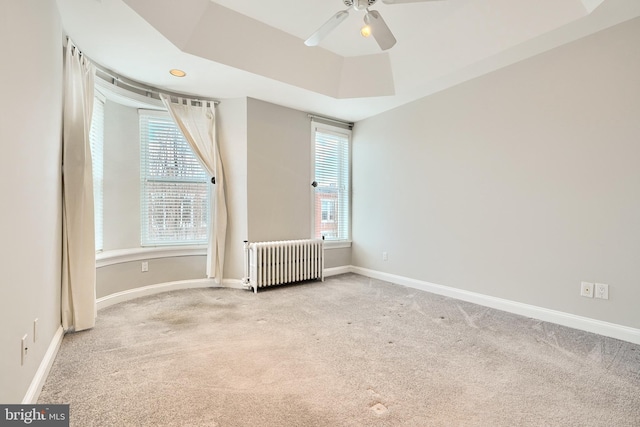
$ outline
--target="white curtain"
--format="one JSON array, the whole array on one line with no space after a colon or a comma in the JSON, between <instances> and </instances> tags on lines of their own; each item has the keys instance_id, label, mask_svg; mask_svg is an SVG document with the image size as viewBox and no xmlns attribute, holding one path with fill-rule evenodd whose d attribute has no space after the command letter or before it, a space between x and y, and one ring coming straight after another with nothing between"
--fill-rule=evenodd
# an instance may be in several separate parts
<instances>
[{"instance_id":1,"label":"white curtain","mask_svg":"<svg viewBox=\"0 0 640 427\"><path fill-rule=\"evenodd\" d=\"M178 98L178 102L172 102L170 96L160 95L171 116L184 135L196 155L209 175L216 180L212 187L211 208L211 220L209 224L209 233L207 267L207 277L216 279L217 283L222 283L224 262L227 221L227 212L224 185L224 176L222 163L218 148L216 137L216 128L215 105L209 101L196 102L186 99Z\"/></svg>"},{"instance_id":2,"label":"white curtain","mask_svg":"<svg viewBox=\"0 0 640 427\"><path fill-rule=\"evenodd\" d=\"M92 167L89 136L94 96L94 67L69 40L66 51L65 62L65 76L63 122L62 184L63 188L63 245L61 307L62 324L65 331L73 330L78 331L91 328L95 325L96 314L94 209Z\"/></svg>"}]
</instances>

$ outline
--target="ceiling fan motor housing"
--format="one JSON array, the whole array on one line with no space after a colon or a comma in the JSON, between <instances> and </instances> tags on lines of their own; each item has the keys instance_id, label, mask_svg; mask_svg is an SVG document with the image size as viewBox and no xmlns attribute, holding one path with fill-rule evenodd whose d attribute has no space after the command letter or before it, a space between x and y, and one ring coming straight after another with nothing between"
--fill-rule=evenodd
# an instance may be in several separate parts
<instances>
[{"instance_id":1,"label":"ceiling fan motor housing","mask_svg":"<svg viewBox=\"0 0 640 427\"><path fill-rule=\"evenodd\" d=\"M344 0L344 4L348 7L352 7L352 6L357 10L363 10L369 7L374 5L377 1L378 0Z\"/></svg>"}]
</instances>

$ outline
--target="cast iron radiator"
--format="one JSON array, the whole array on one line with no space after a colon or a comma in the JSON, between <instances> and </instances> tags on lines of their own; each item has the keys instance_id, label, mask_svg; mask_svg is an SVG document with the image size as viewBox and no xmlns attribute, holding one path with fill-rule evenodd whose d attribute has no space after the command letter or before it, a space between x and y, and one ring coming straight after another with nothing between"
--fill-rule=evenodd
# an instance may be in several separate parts
<instances>
[{"instance_id":1,"label":"cast iron radiator","mask_svg":"<svg viewBox=\"0 0 640 427\"><path fill-rule=\"evenodd\" d=\"M316 279L324 280L324 259L323 240L317 239L308 239L306 240L297 240L262 242L249 243L245 240L245 277L243 281L246 286L253 289L257 293L258 288L276 285Z\"/></svg>"}]
</instances>

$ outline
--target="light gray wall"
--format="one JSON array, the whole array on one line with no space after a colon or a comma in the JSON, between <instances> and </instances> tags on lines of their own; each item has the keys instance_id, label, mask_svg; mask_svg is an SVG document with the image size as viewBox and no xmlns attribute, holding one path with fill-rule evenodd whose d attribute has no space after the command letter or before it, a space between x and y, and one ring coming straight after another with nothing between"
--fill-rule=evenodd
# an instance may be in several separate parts
<instances>
[{"instance_id":1,"label":"light gray wall","mask_svg":"<svg viewBox=\"0 0 640 427\"><path fill-rule=\"evenodd\" d=\"M105 251L140 248L140 171L139 118L138 109L107 100L105 107L105 125L104 240ZM226 192L229 215L226 247L225 278L241 279L243 275L243 243L247 235L247 183L247 169L246 140L247 126L246 99L231 99L223 101L218 108L218 134L221 155L223 159L226 177ZM113 293L153 284L179 280L206 278L206 256L188 257L162 258L149 259L149 272L142 273L139 261L104 266L97 269L97 296L102 297Z\"/></svg>"},{"instance_id":2,"label":"light gray wall","mask_svg":"<svg viewBox=\"0 0 640 427\"><path fill-rule=\"evenodd\" d=\"M248 98L247 105L248 205L248 235L251 242L310 238L312 234L311 207L312 188L311 167L311 124L307 113L259 100ZM351 260L351 248L325 250L325 268L349 265Z\"/></svg>"},{"instance_id":3,"label":"light gray wall","mask_svg":"<svg viewBox=\"0 0 640 427\"><path fill-rule=\"evenodd\" d=\"M140 248L140 171L139 116L136 108L107 100L105 107L105 133L104 234L105 250ZM218 105L218 139L226 177L226 192L229 215L226 247L225 278L241 279L243 274L243 243L247 235L247 195L247 169L246 140L247 126L246 99L228 99ZM157 274L141 275L138 261L137 268L127 265L112 265L98 269L98 296L108 295L114 289L122 290L151 284L152 276L158 283L170 281ZM197 261L186 263L170 258L154 259L155 268L165 272L169 267L175 269L170 276L175 280L184 280L204 277L206 257L195 257ZM193 262L200 263L192 270Z\"/></svg>"},{"instance_id":4,"label":"light gray wall","mask_svg":"<svg viewBox=\"0 0 640 427\"><path fill-rule=\"evenodd\" d=\"M634 20L402 107L358 123L354 133L353 176L354 236L353 261L354 265L637 328L640 327L640 167L640 19ZM609 301L579 297L579 287L582 280L610 284ZM390 259L382 262L381 251L387 251Z\"/></svg>"},{"instance_id":5,"label":"light gray wall","mask_svg":"<svg viewBox=\"0 0 640 427\"><path fill-rule=\"evenodd\" d=\"M248 208L249 240L253 242L311 238L311 179L310 175L311 159L311 130L309 118L304 112L249 98L248 103Z\"/></svg>"},{"instance_id":6,"label":"light gray wall","mask_svg":"<svg viewBox=\"0 0 640 427\"><path fill-rule=\"evenodd\" d=\"M243 241L248 238L251 242L309 238L311 234L310 178L311 152L311 126L306 113L251 98L223 100L218 107L218 133L221 153L225 169L227 202L229 214L226 249L225 278L238 279L243 277ZM350 264L350 248L326 250L326 268Z\"/></svg>"},{"instance_id":7,"label":"light gray wall","mask_svg":"<svg viewBox=\"0 0 640 427\"><path fill-rule=\"evenodd\" d=\"M224 165L228 218L224 279L240 280L244 274L243 240L260 241L309 238L311 234L310 178L311 126L306 113L253 99L224 99L217 108L219 148ZM140 221L139 200L139 122L137 108L106 101L105 112L104 250L113 250L139 248ZM177 280L204 278L206 257L188 257L192 259L158 258L149 263L149 273L141 273L140 261L105 266L97 269L97 297L155 283ZM326 268L350 264L350 248L326 250Z\"/></svg>"},{"instance_id":8,"label":"light gray wall","mask_svg":"<svg viewBox=\"0 0 640 427\"><path fill-rule=\"evenodd\" d=\"M28 388L60 323L61 231L61 168L62 66L62 29L55 2L45 2L34 0L0 2L0 16L4 17L0 26L0 56L5 59L5 65L14 64L3 68L0 91L6 99L0 107L0 144L2 148L0 159L0 193L6 204L0 211L0 254L2 277L0 284L0 403L21 403ZM20 339L27 333L28 352L25 364L21 367L20 354ZM33 342L33 320L39 318L37 342Z\"/></svg>"},{"instance_id":9,"label":"light gray wall","mask_svg":"<svg viewBox=\"0 0 640 427\"><path fill-rule=\"evenodd\" d=\"M352 263L352 251L351 246L347 248L339 248L325 249L325 255L324 264L325 268L332 268L344 266L350 266Z\"/></svg>"},{"instance_id":10,"label":"light gray wall","mask_svg":"<svg viewBox=\"0 0 640 427\"><path fill-rule=\"evenodd\" d=\"M105 104L104 167L104 251L140 248L140 156L139 133L139 114L136 108L108 100ZM206 256L187 256L189 257L148 258L149 272L141 272L141 261L121 263L101 267L96 269L96 293L98 298L117 292L154 284L174 281L206 278Z\"/></svg>"},{"instance_id":11,"label":"light gray wall","mask_svg":"<svg viewBox=\"0 0 640 427\"><path fill-rule=\"evenodd\" d=\"M97 299L115 293L155 284L194 279L201 279L206 277L206 256L182 256L176 257L148 259L148 272L141 272L141 263L137 261L128 262L106 266L97 269Z\"/></svg>"},{"instance_id":12,"label":"light gray wall","mask_svg":"<svg viewBox=\"0 0 640 427\"><path fill-rule=\"evenodd\" d=\"M217 106L217 124L219 148L225 175L225 188L228 216L225 252L225 260L224 277L231 279L241 279L244 275L244 241L248 237L247 208L247 103L245 97L236 99L226 99Z\"/></svg>"}]
</instances>

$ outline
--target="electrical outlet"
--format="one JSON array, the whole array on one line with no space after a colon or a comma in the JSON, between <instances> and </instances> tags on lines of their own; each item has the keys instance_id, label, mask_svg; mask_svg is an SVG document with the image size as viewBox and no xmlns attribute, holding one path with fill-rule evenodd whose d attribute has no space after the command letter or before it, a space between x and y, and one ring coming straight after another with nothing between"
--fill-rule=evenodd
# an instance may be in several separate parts
<instances>
[{"instance_id":1,"label":"electrical outlet","mask_svg":"<svg viewBox=\"0 0 640 427\"><path fill-rule=\"evenodd\" d=\"M609 291L608 288L608 284L596 283L595 286L595 298L606 299L608 299L608 295Z\"/></svg>"},{"instance_id":2,"label":"electrical outlet","mask_svg":"<svg viewBox=\"0 0 640 427\"><path fill-rule=\"evenodd\" d=\"M589 282L581 282L581 289L580 296L592 298L594 294L594 284Z\"/></svg>"},{"instance_id":3,"label":"electrical outlet","mask_svg":"<svg viewBox=\"0 0 640 427\"><path fill-rule=\"evenodd\" d=\"M383 251L382 254L382 259L383 261L387 261L388 259L388 253L385 251Z\"/></svg>"},{"instance_id":4,"label":"electrical outlet","mask_svg":"<svg viewBox=\"0 0 640 427\"><path fill-rule=\"evenodd\" d=\"M21 342L21 366L24 365L27 356L28 348L27 344L28 334L26 334L22 337Z\"/></svg>"},{"instance_id":5,"label":"electrical outlet","mask_svg":"<svg viewBox=\"0 0 640 427\"><path fill-rule=\"evenodd\" d=\"M143 261L141 264L141 271L144 272L148 272L149 270L148 261Z\"/></svg>"},{"instance_id":6,"label":"electrical outlet","mask_svg":"<svg viewBox=\"0 0 640 427\"><path fill-rule=\"evenodd\" d=\"M33 342L35 343L37 339L38 335L37 334L38 321L39 319L37 317L35 320L34 318L33 331Z\"/></svg>"}]
</instances>

